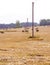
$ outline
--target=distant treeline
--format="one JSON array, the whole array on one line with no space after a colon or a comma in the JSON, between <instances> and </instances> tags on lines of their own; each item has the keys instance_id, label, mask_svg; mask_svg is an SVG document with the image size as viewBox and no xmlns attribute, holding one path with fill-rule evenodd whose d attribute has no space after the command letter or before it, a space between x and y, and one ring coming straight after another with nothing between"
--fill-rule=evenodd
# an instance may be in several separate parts
<instances>
[{"instance_id":1,"label":"distant treeline","mask_svg":"<svg viewBox=\"0 0 50 65\"><path fill-rule=\"evenodd\" d=\"M18 20L16 23L6 24L0 24L0 29L9 28L16 28L27 27L31 27L32 26L32 22L24 22L20 23ZM50 25L50 19L41 19L39 25L38 23L34 23L34 26L43 26Z\"/></svg>"},{"instance_id":2,"label":"distant treeline","mask_svg":"<svg viewBox=\"0 0 50 65\"><path fill-rule=\"evenodd\" d=\"M16 24L12 24L14 23L10 24L0 24L0 29L1 29L4 28L2 29L7 28L15 28Z\"/></svg>"},{"instance_id":3,"label":"distant treeline","mask_svg":"<svg viewBox=\"0 0 50 65\"><path fill-rule=\"evenodd\" d=\"M50 19L41 19L40 22L40 26L50 25Z\"/></svg>"},{"instance_id":4,"label":"distant treeline","mask_svg":"<svg viewBox=\"0 0 50 65\"><path fill-rule=\"evenodd\" d=\"M0 29L9 28L17 28L24 27L28 27L32 26L32 23L30 22L26 23L28 22L22 22L24 23L16 22L18 23L13 24L15 23L7 24L0 24ZM39 24L35 23L33 24L36 26Z\"/></svg>"}]
</instances>

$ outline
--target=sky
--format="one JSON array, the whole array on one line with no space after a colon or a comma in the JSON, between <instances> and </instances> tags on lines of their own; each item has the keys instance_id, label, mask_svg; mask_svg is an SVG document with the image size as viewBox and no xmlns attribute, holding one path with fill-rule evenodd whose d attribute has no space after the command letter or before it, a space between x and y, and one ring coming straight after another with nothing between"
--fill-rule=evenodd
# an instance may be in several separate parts
<instances>
[{"instance_id":1,"label":"sky","mask_svg":"<svg viewBox=\"0 0 50 65\"><path fill-rule=\"evenodd\" d=\"M4 24L4 23L8 24L11 23L16 23L17 19L18 20L21 22L27 22L27 17L28 19L28 21L31 22L32 20L32 2L34 2L34 22L35 22L39 23L41 19L50 19L50 0L0 0L0 23Z\"/></svg>"}]
</instances>

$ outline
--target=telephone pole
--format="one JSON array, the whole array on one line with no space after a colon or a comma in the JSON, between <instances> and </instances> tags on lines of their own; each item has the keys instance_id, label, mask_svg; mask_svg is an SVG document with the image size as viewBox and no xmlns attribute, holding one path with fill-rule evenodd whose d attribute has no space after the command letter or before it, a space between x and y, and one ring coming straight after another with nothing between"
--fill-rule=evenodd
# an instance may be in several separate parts
<instances>
[{"instance_id":1,"label":"telephone pole","mask_svg":"<svg viewBox=\"0 0 50 65\"><path fill-rule=\"evenodd\" d=\"M28 17L26 23L26 29L28 26Z\"/></svg>"},{"instance_id":2,"label":"telephone pole","mask_svg":"<svg viewBox=\"0 0 50 65\"><path fill-rule=\"evenodd\" d=\"M34 2L32 2L32 39L34 36Z\"/></svg>"}]
</instances>

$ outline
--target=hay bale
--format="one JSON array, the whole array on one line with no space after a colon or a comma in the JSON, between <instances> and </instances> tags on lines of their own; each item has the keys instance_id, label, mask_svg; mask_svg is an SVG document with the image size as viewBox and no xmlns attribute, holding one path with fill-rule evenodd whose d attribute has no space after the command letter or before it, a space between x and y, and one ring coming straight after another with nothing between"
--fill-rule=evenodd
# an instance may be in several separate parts
<instances>
[{"instance_id":1,"label":"hay bale","mask_svg":"<svg viewBox=\"0 0 50 65\"><path fill-rule=\"evenodd\" d=\"M36 32L39 32L39 30L40 29L36 28Z\"/></svg>"},{"instance_id":2,"label":"hay bale","mask_svg":"<svg viewBox=\"0 0 50 65\"><path fill-rule=\"evenodd\" d=\"M22 32L28 32L28 30L22 30Z\"/></svg>"},{"instance_id":3,"label":"hay bale","mask_svg":"<svg viewBox=\"0 0 50 65\"><path fill-rule=\"evenodd\" d=\"M2 33L3 35L4 31L0 31L0 33Z\"/></svg>"},{"instance_id":4,"label":"hay bale","mask_svg":"<svg viewBox=\"0 0 50 65\"><path fill-rule=\"evenodd\" d=\"M24 32L24 30L21 31Z\"/></svg>"},{"instance_id":5,"label":"hay bale","mask_svg":"<svg viewBox=\"0 0 50 65\"><path fill-rule=\"evenodd\" d=\"M28 30L25 30L25 32L28 32Z\"/></svg>"},{"instance_id":6,"label":"hay bale","mask_svg":"<svg viewBox=\"0 0 50 65\"><path fill-rule=\"evenodd\" d=\"M36 32L39 32L39 30L36 30Z\"/></svg>"}]
</instances>

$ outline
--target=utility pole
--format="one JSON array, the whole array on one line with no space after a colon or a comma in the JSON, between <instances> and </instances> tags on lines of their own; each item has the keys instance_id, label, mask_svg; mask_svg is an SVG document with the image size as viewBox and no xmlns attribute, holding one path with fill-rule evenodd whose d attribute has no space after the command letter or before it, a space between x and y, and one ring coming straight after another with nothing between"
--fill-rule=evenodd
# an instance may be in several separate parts
<instances>
[{"instance_id":1,"label":"utility pole","mask_svg":"<svg viewBox=\"0 0 50 65\"><path fill-rule=\"evenodd\" d=\"M34 2L32 2L32 39L34 36Z\"/></svg>"},{"instance_id":2,"label":"utility pole","mask_svg":"<svg viewBox=\"0 0 50 65\"><path fill-rule=\"evenodd\" d=\"M27 19L27 28L28 26L28 17Z\"/></svg>"}]
</instances>

